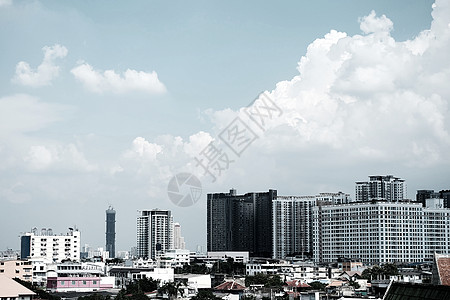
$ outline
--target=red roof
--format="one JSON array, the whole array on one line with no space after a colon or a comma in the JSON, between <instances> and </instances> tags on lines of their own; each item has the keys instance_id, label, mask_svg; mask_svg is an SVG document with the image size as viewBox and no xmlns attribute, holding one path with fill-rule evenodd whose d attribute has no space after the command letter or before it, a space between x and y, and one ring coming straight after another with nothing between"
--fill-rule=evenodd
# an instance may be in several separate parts
<instances>
[{"instance_id":1,"label":"red roof","mask_svg":"<svg viewBox=\"0 0 450 300\"><path fill-rule=\"evenodd\" d=\"M291 280L293 281L288 281L286 282L287 286L294 287L299 287L306 288L311 287L311 286L304 282L300 280Z\"/></svg>"},{"instance_id":2,"label":"red roof","mask_svg":"<svg viewBox=\"0 0 450 300\"><path fill-rule=\"evenodd\" d=\"M214 288L216 290L244 290L245 288L246 287L234 281L225 281L225 282L219 285Z\"/></svg>"}]
</instances>

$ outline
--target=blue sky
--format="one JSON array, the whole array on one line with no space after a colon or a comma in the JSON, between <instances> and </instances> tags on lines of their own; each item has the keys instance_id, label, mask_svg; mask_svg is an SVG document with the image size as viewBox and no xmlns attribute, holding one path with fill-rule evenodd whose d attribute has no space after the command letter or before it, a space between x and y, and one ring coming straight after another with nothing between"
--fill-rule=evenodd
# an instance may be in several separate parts
<instances>
[{"instance_id":1,"label":"blue sky","mask_svg":"<svg viewBox=\"0 0 450 300\"><path fill-rule=\"evenodd\" d=\"M0 0L0 184L1 226L11 230L1 232L0 249L20 247L17 235L34 227L50 227L59 233L76 224L82 232L82 242L98 247L104 245L104 211L111 203L117 210L117 249L128 250L135 242L135 210L157 207L174 210L175 221L180 221L189 249L205 242L205 193L226 191L234 186L240 193L278 189L280 194L305 195L342 190L353 195L354 183L375 174L393 174L407 180L409 197L414 198L416 188L448 189L448 88L445 83L449 76L448 39L449 8L445 1L437 1L433 13L432 1L285 1L281 2L155 1L12 1ZM192 159L263 90L283 109L283 116L251 146L214 185L203 178L204 192L202 200L190 208L179 208L169 201L166 192L168 180L179 171L192 169Z\"/></svg>"}]
</instances>

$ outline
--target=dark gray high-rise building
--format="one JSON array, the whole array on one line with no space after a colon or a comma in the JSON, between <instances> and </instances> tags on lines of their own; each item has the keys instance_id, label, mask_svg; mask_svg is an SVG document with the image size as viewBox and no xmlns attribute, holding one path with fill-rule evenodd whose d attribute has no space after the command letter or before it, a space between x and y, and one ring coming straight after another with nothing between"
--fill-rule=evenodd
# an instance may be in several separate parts
<instances>
[{"instance_id":1,"label":"dark gray high-rise building","mask_svg":"<svg viewBox=\"0 0 450 300\"><path fill-rule=\"evenodd\" d=\"M277 190L269 190L269 192L255 193L248 193L244 195L236 195L236 190L230 190L230 193L216 193L207 195L207 247L208 251L248 251L252 256L263 257L272 257L272 200L277 197Z\"/></svg>"},{"instance_id":2,"label":"dark gray high-rise building","mask_svg":"<svg viewBox=\"0 0 450 300\"><path fill-rule=\"evenodd\" d=\"M426 199L443 199L443 206L446 208L450 208L450 190L442 190L438 192L436 192L433 190L418 190L416 194L416 201L421 202L424 207L425 207L426 203Z\"/></svg>"},{"instance_id":3,"label":"dark gray high-rise building","mask_svg":"<svg viewBox=\"0 0 450 300\"><path fill-rule=\"evenodd\" d=\"M109 255L111 259L115 257L115 219L116 212L111 205L106 211L106 251L109 251Z\"/></svg>"}]
</instances>

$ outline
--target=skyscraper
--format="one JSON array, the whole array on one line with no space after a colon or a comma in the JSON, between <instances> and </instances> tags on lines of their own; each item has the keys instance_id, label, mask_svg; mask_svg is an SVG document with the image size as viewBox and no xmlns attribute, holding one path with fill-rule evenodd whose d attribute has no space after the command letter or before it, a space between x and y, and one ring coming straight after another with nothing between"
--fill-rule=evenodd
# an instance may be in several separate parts
<instances>
[{"instance_id":1,"label":"skyscraper","mask_svg":"<svg viewBox=\"0 0 450 300\"><path fill-rule=\"evenodd\" d=\"M161 256L166 251L173 248L173 220L171 212L172 211L155 209L153 210L146 210L138 211L137 224L137 256L142 258L155 259Z\"/></svg>"},{"instance_id":2,"label":"skyscraper","mask_svg":"<svg viewBox=\"0 0 450 300\"><path fill-rule=\"evenodd\" d=\"M283 259L288 255L301 255L312 256L313 248L313 219L312 208L318 204L343 204L351 202L350 195L340 192L336 193L321 193L315 196L279 196L272 201L273 227L273 258L278 259Z\"/></svg>"},{"instance_id":3,"label":"skyscraper","mask_svg":"<svg viewBox=\"0 0 450 300\"><path fill-rule=\"evenodd\" d=\"M244 195L236 195L236 190L230 190L230 193L216 193L207 195L207 251L249 251L252 256L268 257L272 257L272 200L276 198L277 194L277 190L269 190L269 192L255 193L248 193Z\"/></svg>"},{"instance_id":4,"label":"skyscraper","mask_svg":"<svg viewBox=\"0 0 450 300\"><path fill-rule=\"evenodd\" d=\"M174 249L185 249L185 244L184 237L182 237L181 232L181 225L178 223L174 223L173 235L174 237Z\"/></svg>"},{"instance_id":5,"label":"skyscraper","mask_svg":"<svg viewBox=\"0 0 450 300\"><path fill-rule=\"evenodd\" d=\"M272 202L273 208L273 258L282 259L291 254L309 254L312 250L312 216L311 211L316 202L315 196L279 196Z\"/></svg>"},{"instance_id":6,"label":"skyscraper","mask_svg":"<svg viewBox=\"0 0 450 300\"><path fill-rule=\"evenodd\" d=\"M111 205L106 211L106 251L109 251L109 257L114 259L115 255L115 218L116 212Z\"/></svg>"},{"instance_id":7,"label":"skyscraper","mask_svg":"<svg viewBox=\"0 0 450 300\"><path fill-rule=\"evenodd\" d=\"M391 175L384 176L369 176L369 181L361 182L356 182L355 197L357 202L363 202L375 200L380 200L391 201L395 202L404 200L406 196L406 185L403 179L398 178Z\"/></svg>"}]
</instances>

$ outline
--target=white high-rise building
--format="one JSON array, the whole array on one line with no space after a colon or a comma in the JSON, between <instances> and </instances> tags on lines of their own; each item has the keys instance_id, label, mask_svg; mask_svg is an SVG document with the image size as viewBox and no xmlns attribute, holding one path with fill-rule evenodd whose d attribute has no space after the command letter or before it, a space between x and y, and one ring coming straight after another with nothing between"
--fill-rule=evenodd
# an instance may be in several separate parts
<instances>
[{"instance_id":1,"label":"white high-rise building","mask_svg":"<svg viewBox=\"0 0 450 300\"><path fill-rule=\"evenodd\" d=\"M164 254L168 250L173 248L173 220L171 212L172 211L155 209L153 210L143 210L138 212L139 214L137 218L137 256L143 258L152 259L154 260Z\"/></svg>"},{"instance_id":2,"label":"white high-rise building","mask_svg":"<svg viewBox=\"0 0 450 300\"><path fill-rule=\"evenodd\" d=\"M80 261L80 233L77 229L69 228L70 231L64 235L62 234L58 235L54 234L52 230L43 228L40 232L35 228L30 232L25 233L21 238L21 259L32 258L44 258L56 262L60 262L63 260L69 259L73 261Z\"/></svg>"},{"instance_id":3,"label":"white high-rise building","mask_svg":"<svg viewBox=\"0 0 450 300\"><path fill-rule=\"evenodd\" d=\"M348 203L351 201L349 194L340 193L321 193L315 196L278 196L272 201L273 243L273 258L278 259L282 259L289 255L312 255L313 240L312 229L313 224L312 217L312 208L319 203L337 204Z\"/></svg>"},{"instance_id":4,"label":"white high-rise building","mask_svg":"<svg viewBox=\"0 0 450 300\"><path fill-rule=\"evenodd\" d=\"M398 201L403 201L406 197L406 187L405 180L389 175L385 176L369 176L369 181L361 182L356 182L355 193L355 198L357 202L363 202L375 200Z\"/></svg>"},{"instance_id":5,"label":"white high-rise building","mask_svg":"<svg viewBox=\"0 0 450 300\"><path fill-rule=\"evenodd\" d=\"M413 202L388 202L384 201L360 202L350 204L317 206L313 208L313 244L314 261L322 263L332 262L342 257L358 259L369 264L376 264L390 262L414 262L431 261L434 253L448 254L450 250L450 209L440 208L442 205L434 203L443 199L431 199L425 208L421 203Z\"/></svg>"},{"instance_id":6,"label":"white high-rise building","mask_svg":"<svg viewBox=\"0 0 450 300\"><path fill-rule=\"evenodd\" d=\"M185 249L185 244L184 237L182 237L181 232L181 225L178 223L174 223L173 236L174 234L174 249Z\"/></svg>"}]
</instances>

